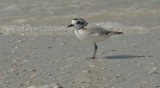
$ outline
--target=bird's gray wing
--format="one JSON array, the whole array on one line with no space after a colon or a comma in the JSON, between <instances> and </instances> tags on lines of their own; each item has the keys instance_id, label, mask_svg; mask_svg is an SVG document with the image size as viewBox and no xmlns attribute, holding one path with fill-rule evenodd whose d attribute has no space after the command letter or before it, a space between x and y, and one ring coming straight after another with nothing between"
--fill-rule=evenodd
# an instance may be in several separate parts
<instances>
[{"instance_id":1,"label":"bird's gray wing","mask_svg":"<svg viewBox=\"0 0 160 88\"><path fill-rule=\"evenodd\" d=\"M85 30L90 31L91 34L102 34L100 35L106 34L104 35L108 34L106 35L111 34L123 34L123 32L112 31L110 30L114 30L112 28L108 29L106 29L98 25L90 25L86 27Z\"/></svg>"},{"instance_id":2,"label":"bird's gray wing","mask_svg":"<svg viewBox=\"0 0 160 88\"><path fill-rule=\"evenodd\" d=\"M91 35L97 35L95 36L101 35L105 35L111 33L113 31L108 31L108 30L100 26L96 25L90 25L92 26L88 26L83 29L91 33L89 34Z\"/></svg>"}]
</instances>

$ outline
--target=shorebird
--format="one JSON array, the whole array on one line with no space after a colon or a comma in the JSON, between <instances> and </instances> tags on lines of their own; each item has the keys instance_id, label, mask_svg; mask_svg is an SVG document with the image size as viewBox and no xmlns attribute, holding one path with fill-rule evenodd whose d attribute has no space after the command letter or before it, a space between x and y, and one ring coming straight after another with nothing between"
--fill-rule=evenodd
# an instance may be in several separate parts
<instances>
[{"instance_id":1,"label":"shorebird","mask_svg":"<svg viewBox=\"0 0 160 88\"><path fill-rule=\"evenodd\" d=\"M94 52L92 57L91 58L91 59L95 59L95 57L98 47L96 43L102 41L106 40L107 39L111 36L117 34L123 34L123 32L110 31L98 25L88 25L88 23L82 18L77 18L72 20L70 25L67 26L70 27L74 27L74 30L75 34L77 37L78 38L83 41L90 42L94 44Z\"/></svg>"}]
</instances>

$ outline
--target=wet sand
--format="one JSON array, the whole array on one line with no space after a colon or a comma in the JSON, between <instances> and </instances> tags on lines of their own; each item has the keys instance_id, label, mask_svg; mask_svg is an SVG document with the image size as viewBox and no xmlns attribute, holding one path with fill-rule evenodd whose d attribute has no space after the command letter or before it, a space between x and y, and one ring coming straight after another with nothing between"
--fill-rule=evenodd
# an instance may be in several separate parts
<instances>
[{"instance_id":1,"label":"wet sand","mask_svg":"<svg viewBox=\"0 0 160 88\"><path fill-rule=\"evenodd\" d=\"M97 58L95 61L86 59L93 54L93 45L79 41L74 35L47 35L31 36L11 35L7 35L1 34L0 37L0 88L53 88L54 83L59 83L65 88L160 88L160 33L152 32L154 33L136 34L129 34L117 36L113 36L106 41L98 43L99 49L98 48Z\"/></svg>"}]
</instances>

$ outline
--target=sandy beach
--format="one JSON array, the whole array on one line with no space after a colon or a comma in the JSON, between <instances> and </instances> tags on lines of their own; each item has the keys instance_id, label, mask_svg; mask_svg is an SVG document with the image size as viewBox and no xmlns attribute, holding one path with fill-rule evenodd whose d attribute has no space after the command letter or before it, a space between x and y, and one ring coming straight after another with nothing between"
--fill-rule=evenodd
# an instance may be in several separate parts
<instances>
[{"instance_id":1,"label":"sandy beach","mask_svg":"<svg viewBox=\"0 0 160 88\"><path fill-rule=\"evenodd\" d=\"M54 86L59 84L66 88L160 88L160 17L160 0L1 0L0 3L0 88L58 88ZM115 31L124 32L124 35L116 35L103 42L97 43L98 47L96 58L96 60L90 60L86 58L93 56L93 44L86 43L81 41L74 35L73 30L75 28L66 28L71 22L71 20L76 18L84 18L88 24L98 25L108 30Z\"/></svg>"},{"instance_id":2,"label":"sandy beach","mask_svg":"<svg viewBox=\"0 0 160 88\"><path fill-rule=\"evenodd\" d=\"M33 36L9 35L1 34L0 37L0 88L53 88L54 83L59 83L65 88L160 88L160 53L160 33L152 32L153 33L137 34L133 33L119 36L113 36L106 41L98 43L99 48L98 51L97 58L95 61L86 59L93 54L93 45L86 43L82 42L77 39L75 35L45 35Z\"/></svg>"}]
</instances>

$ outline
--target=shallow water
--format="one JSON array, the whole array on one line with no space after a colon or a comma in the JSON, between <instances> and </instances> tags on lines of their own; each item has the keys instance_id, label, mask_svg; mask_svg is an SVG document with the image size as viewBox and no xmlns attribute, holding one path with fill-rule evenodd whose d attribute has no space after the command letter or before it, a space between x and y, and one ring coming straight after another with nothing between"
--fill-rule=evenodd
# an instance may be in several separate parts
<instances>
[{"instance_id":1,"label":"shallow water","mask_svg":"<svg viewBox=\"0 0 160 88\"><path fill-rule=\"evenodd\" d=\"M66 31L66 26L70 23L71 19L79 17L85 18L89 23L92 23L100 25L104 27L105 28L112 28L117 30L126 31L139 31L144 32L148 31L159 30L160 26L159 27L160 21L160 4L160 0L106 0L87 0L89 1L81 0L28 0L1 0L0 3L0 31L7 34L14 33L18 33L24 34L26 33L30 34L39 33L48 33L60 31Z\"/></svg>"}]
</instances>

